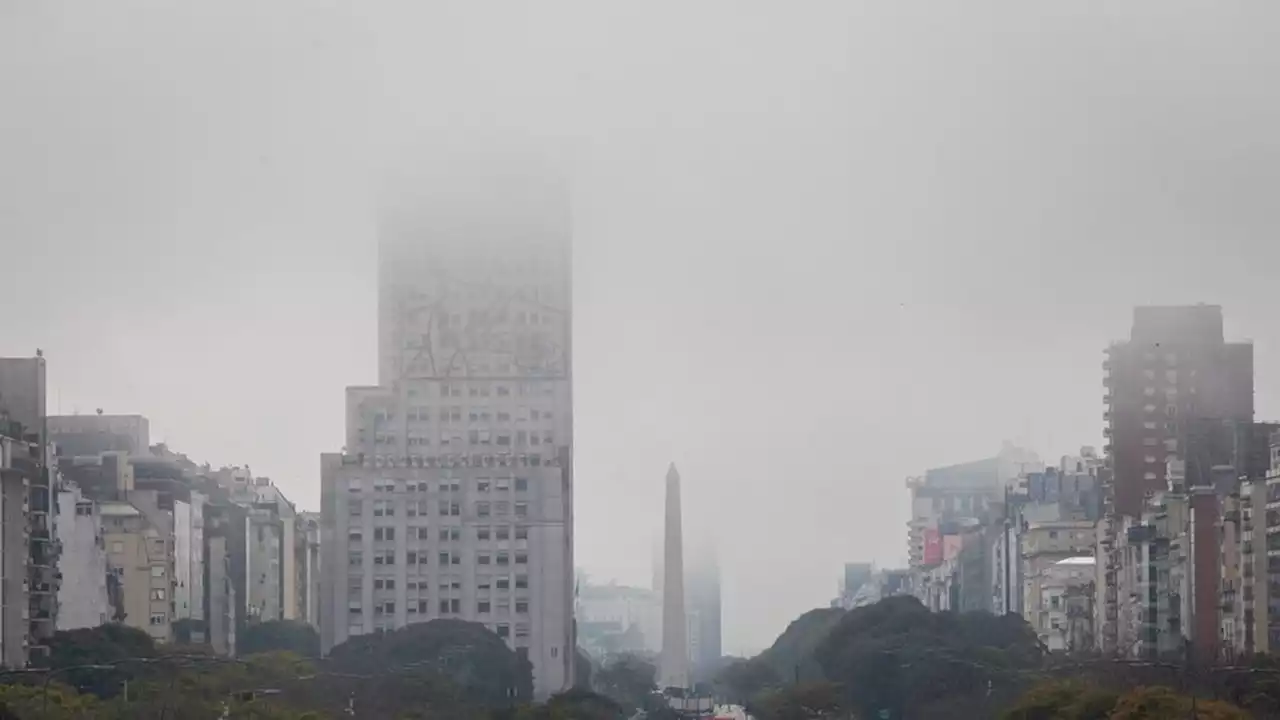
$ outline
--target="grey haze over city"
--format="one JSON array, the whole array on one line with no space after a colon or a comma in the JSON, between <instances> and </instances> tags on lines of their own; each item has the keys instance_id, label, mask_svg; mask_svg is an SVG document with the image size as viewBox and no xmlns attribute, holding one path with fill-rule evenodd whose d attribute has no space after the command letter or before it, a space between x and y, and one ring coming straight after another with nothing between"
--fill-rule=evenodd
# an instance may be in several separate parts
<instances>
[{"instance_id":1,"label":"grey haze over city","mask_svg":"<svg viewBox=\"0 0 1280 720\"><path fill-rule=\"evenodd\" d=\"M681 469L686 538L715 541L723 576L725 653L758 652L802 611L829 603L843 561L904 562L909 506L903 479L928 468L992 455L1006 439L1031 447L1048 461L1101 441L1102 349L1127 333L1134 304L1221 303L1229 337L1255 341L1257 417L1280 418L1280 327L1274 322L1280 139L1278 5L1170 0L1122 3L603 2L93 2L0 0L0 309L0 356L44 354L49 366L49 412L146 414L154 436L203 462L251 465L307 510L320 506L318 455L343 446L344 386L377 382L377 234L383 201L459 175L481 176L514 156L547 164L565 177L572 197L575 496L575 563L597 579L647 585L661 528L664 476L671 461Z\"/></svg>"}]
</instances>

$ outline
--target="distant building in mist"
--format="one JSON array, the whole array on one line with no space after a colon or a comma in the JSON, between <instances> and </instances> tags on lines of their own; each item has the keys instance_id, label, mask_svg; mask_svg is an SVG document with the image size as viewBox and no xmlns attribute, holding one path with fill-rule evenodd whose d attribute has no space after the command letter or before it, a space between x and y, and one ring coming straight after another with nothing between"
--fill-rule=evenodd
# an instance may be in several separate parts
<instances>
[{"instance_id":1,"label":"distant building in mist","mask_svg":"<svg viewBox=\"0 0 1280 720\"><path fill-rule=\"evenodd\" d=\"M1006 490L1022 473L1043 470L1045 466L1034 453L1006 443L995 457L927 470L923 477L908 478L907 486L911 493L912 517L909 523L908 546L909 566L914 567L929 566L941 561L942 554L940 525L962 521L975 521L983 517L994 507L1003 502Z\"/></svg>"},{"instance_id":2,"label":"distant building in mist","mask_svg":"<svg viewBox=\"0 0 1280 720\"><path fill-rule=\"evenodd\" d=\"M694 559L686 570L688 632L689 652L695 678L700 680L709 679L706 675L716 669L722 656L722 605L720 576L718 564L713 557Z\"/></svg>"},{"instance_id":3,"label":"distant building in mist","mask_svg":"<svg viewBox=\"0 0 1280 720\"><path fill-rule=\"evenodd\" d=\"M149 419L140 415L110 415L89 414L49 416L48 429L50 440L56 444L60 456L95 456L109 452L125 452L136 456L149 454L150 442Z\"/></svg>"},{"instance_id":4,"label":"distant building in mist","mask_svg":"<svg viewBox=\"0 0 1280 720\"><path fill-rule=\"evenodd\" d=\"M589 581L579 581L575 617L577 622L578 644L599 661L622 652L655 655L661 650L661 597L652 589L627 586L614 583L594 584Z\"/></svg>"},{"instance_id":5,"label":"distant building in mist","mask_svg":"<svg viewBox=\"0 0 1280 720\"><path fill-rule=\"evenodd\" d=\"M1166 459L1185 452L1189 431L1198 419L1232 424L1245 445L1254 417L1253 346L1250 342L1224 342L1222 307L1210 305L1135 308L1130 339L1108 346L1104 363L1106 450L1114 470L1114 509L1121 515L1139 516L1146 495L1167 490ZM1244 467L1228 453L1223 462Z\"/></svg>"},{"instance_id":6,"label":"distant building in mist","mask_svg":"<svg viewBox=\"0 0 1280 720\"><path fill-rule=\"evenodd\" d=\"M380 242L379 285L379 386L348 388L346 452L322 458L322 644L326 650L351 637L438 618L453 618L483 623L533 664L535 693L543 698L571 686L573 679L573 482L570 242L567 199L559 186L517 176L470 187L441 188L386 211Z\"/></svg>"}]
</instances>

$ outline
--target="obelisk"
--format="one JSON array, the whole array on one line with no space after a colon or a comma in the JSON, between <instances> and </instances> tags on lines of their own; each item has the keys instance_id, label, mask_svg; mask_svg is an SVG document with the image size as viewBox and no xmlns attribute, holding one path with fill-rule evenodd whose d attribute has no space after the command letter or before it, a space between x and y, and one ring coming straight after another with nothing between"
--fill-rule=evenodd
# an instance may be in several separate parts
<instances>
[{"instance_id":1,"label":"obelisk","mask_svg":"<svg viewBox=\"0 0 1280 720\"><path fill-rule=\"evenodd\" d=\"M666 476L665 519L662 600L662 643L659 672L660 690L670 687L689 688L689 666L684 586L682 522L680 491L680 476L672 463Z\"/></svg>"}]
</instances>

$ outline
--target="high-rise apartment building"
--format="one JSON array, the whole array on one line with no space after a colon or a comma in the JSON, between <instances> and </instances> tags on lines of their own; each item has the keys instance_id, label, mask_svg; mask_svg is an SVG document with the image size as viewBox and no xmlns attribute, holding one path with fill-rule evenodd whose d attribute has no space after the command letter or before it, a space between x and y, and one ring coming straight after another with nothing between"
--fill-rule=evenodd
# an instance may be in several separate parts
<instances>
[{"instance_id":1,"label":"high-rise apartment building","mask_svg":"<svg viewBox=\"0 0 1280 720\"><path fill-rule=\"evenodd\" d=\"M322 458L322 644L326 650L350 637L437 618L457 618L484 624L532 662L535 694L546 696L571 686L573 651L571 304L569 231L565 198L537 183L497 183L493 189L425 199L407 215L389 215L380 242L379 386L348 388L346 453Z\"/></svg>"},{"instance_id":2,"label":"high-rise apartment building","mask_svg":"<svg viewBox=\"0 0 1280 720\"><path fill-rule=\"evenodd\" d=\"M1254 447L1265 433L1253 425L1253 345L1224 341L1222 309L1216 305L1135 308L1130 339L1110 345L1103 365L1107 462L1112 471L1103 491L1104 513L1098 527L1098 645L1104 652L1129 653L1133 611L1124 584L1133 573L1127 549L1153 535L1170 540L1170 563L1184 562L1191 581L1180 595L1189 612L1179 614L1181 630L1207 659L1220 651L1221 605L1221 515L1225 500L1238 492L1239 478L1260 475L1261 448ZM1164 527L1157 521L1170 516L1159 508L1183 505L1190 509L1185 522ZM1161 625L1142 644L1154 653L1170 641L1164 636L1177 634Z\"/></svg>"},{"instance_id":3,"label":"high-rise apartment building","mask_svg":"<svg viewBox=\"0 0 1280 720\"><path fill-rule=\"evenodd\" d=\"M1253 416L1253 344L1224 342L1222 309L1218 306L1135 307L1130 340L1111 344L1104 363L1107 449L1113 471L1113 494L1116 512L1130 516L1140 516L1145 496L1167 490L1166 461L1171 457L1184 457L1189 441L1194 442L1209 420L1231 425L1233 437L1249 438ZM1199 468L1195 458L1187 458L1189 475L1196 472L1207 477L1212 466Z\"/></svg>"}]
</instances>

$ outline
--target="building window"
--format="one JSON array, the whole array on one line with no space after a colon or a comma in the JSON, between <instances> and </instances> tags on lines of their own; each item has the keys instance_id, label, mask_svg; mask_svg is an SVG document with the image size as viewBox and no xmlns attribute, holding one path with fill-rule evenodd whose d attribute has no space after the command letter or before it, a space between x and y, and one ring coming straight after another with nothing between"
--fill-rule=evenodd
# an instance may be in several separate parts
<instances>
[{"instance_id":1,"label":"building window","mask_svg":"<svg viewBox=\"0 0 1280 720\"><path fill-rule=\"evenodd\" d=\"M487 614L491 612L491 606L489 601L485 600L477 601L477 613L482 614Z\"/></svg>"},{"instance_id":2,"label":"building window","mask_svg":"<svg viewBox=\"0 0 1280 720\"><path fill-rule=\"evenodd\" d=\"M394 541L394 528L390 527L379 527L374 529L374 541Z\"/></svg>"},{"instance_id":3,"label":"building window","mask_svg":"<svg viewBox=\"0 0 1280 720\"><path fill-rule=\"evenodd\" d=\"M491 530L489 526L481 526L476 528L477 536L477 540L486 541L490 540Z\"/></svg>"},{"instance_id":4,"label":"building window","mask_svg":"<svg viewBox=\"0 0 1280 720\"><path fill-rule=\"evenodd\" d=\"M518 492L524 492L528 490L528 478L515 478L515 490Z\"/></svg>"},{"instance_id":5,"label":"building window","mask_svg":"<svg viewBox=\"0 0 1280 720\"><path fill-rule=\"evenodd\" d=\"M152 613L150 617L150 626L164 626L167 622L167 615L164 613Z\"/></svg>"},{"instance_id":6,"label":"building window","mask_svg":"<svg viewBox=\"0 0 1280 720\"><path fill-rule=\"evenodd\" d=\"M525 552L516 552L515 555L515 565L527 565L528 561L528 554Z\"/></svg>"},{"instance_id":7,"label":"building window","mask_svg":"<svg viewBox=\"0 0 1280 720\"><path fill-rule=\"evenodd\" d=\"M505 566L509 565L509 557L508 553L502 552L496 553L496 565L501 566Z\"/></svg>"},{"instance_id":8,"label":"building window","mask_svg":"<svg viewBox=\"0 0 1280 720\"><path fill-rule=\"evenodd\" d=\"M518 589L528 589L528 576L523 574L519 574L516 576L515 587Z\"/></svg>"},{"instance_id":9,"label":"building window","mask_svg":"<svg viewBox=\"0 0 1280 720\"><path fill-rule=\"evenodd\" d=\"M528 527L522 525L516 527L515 536L517 540L527 540L528 536Z\"/></svg>"},{"instance_id":10,"label":"building window","mask_svg":"<svg viewBox=\"0 0 1280 720\"><path fill-rule=\"evenodd\" d=\"M497 540L502 541L509 540L510 536L510 526L497 526Z\"/></svg>"},{"instance_id":11,"label":"building window","mask_svg":"<svg viewBox=\"0 0 1280 720\"><path fill-rule=\"evenodd\" d=\"M124 553L124 543L121 541L111 541L111 548L110 552L114 554Z\"/></svg>"},{"instance_id":12,"label":"building window","mask_svg":"<svg viewBox=\"0 0 1280 720\"><path fill-rule=\"evenodd\" d=\"M490 517L491 513L490 508L490 504L487 502L476 502L476 513L478 517Z\"/></svg>"},{"instance_id":13,"label":"building window","mask_svg":"<svg viewBox=\"0 0 1280 720\"><path fill-rule=\"evenodd\" d=\"M515 506L515 515L520 518L527 517L528 513L528 502L516 502L514 508Z\"/></svg>"},{"instance_id":14,"label":"building window","mask_svg":"<svg viewBox=\"0 0 1280 720\"><path fill-rule=\"evenodd\" d=\"M152 565L150 569L151 576L154 578L161 578L165 576L165 567L162 565Z\"/></svg>"},{"instance_id":15,"label":"building window","mask_svg":"<svg viewBox=\"0 0 1280 720\"><path fill-rule=\"evenodd\" d=\"M490 482L489 478L479 478L477 481L477 492L481 493L485 493L489 492L490 488Z\"/></svg>"},{"instance_id":16,"label":"building window","mask_svg":"<svg viewBox=\"0 0 1280 720\"><path fill-rule=\"evenodd\" d=\"M362 566L362 552L358 551L349 551L349 566Z\"/></svg>"},{"instance_id":17,"label":"building window","mask_svg":"<svg viewBox=\"0 0 1280 720\"><path fill-rule=\"evenodd\" d=\"M347 482L347 487L349 492L361 492L363 488L363 483L361 478L350 478Z\"/></svg>"},{"instance_id":18,"label":"building window","mask_svg":"<svg viewBox=\"0 0 1280 720\"><path fill-rule=\"evenodd\" d=\"M529 602L526 600L517 600L515 603L515 610L516 614L528 614L529 610Z\"/></svg>"},{"instance_id":19,"label":"building window","mask_svg":"<svg viewBox=\"0 0 1280 720\"><path fill-rule=\"evenodd\" d=\"M510 626L507 624L498 624L496 627L496 632L498 636L505 639L510 637Z\"/></svg>"},{"instance_id":20,"label":"building window","mask_svg":"<svg viewBox=\"0 0 1280 720\"><path fill-rule=\"evenodd\" d=\"M491 556L487 553L479 553L477 556L477 565L491 565Z\"/></svg>"},{"instance_id":21,"label":"building window","mask_svg":"<svg viewBox=\"0 0 1280 720\"><path fill-rule=\"evenodd\" d=\"M496 583L495 587L499 590L510 590L510 578L506 576L500 576L496 578Z\"/></svg>"},{"instance_id":22,"label":"building window","mask_svg":"<svg viewBox=\"0 0 1280 720\"><path fill-rule=\"evenodd\" d=\"M151 594L151 600L156 601L162 601L166 599L166 590L162 588L158 588L156 589L152 589Z\"/></svg>"},{"instance_id":23,"label":"building window","mask_svg":"<svg viewBox=\"0 0 1280 720\"><path fill-rule=\"evenodd\" d=\"M351 516L360 516L362 513L362 502L358 500L352 500L348 502L348 514Z\"/></svg>"},{"instance_id":24,"label":"building window","mask_svg":"<svg viewBox=\"0 0 1280 720\"><path fill-rule=\"evenodd\" d=\"M450 564L450 553L446 551L447 552L440 552L438 555L439 565L446 566Z\"/></svg>"}]
</instances>

